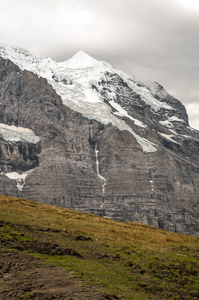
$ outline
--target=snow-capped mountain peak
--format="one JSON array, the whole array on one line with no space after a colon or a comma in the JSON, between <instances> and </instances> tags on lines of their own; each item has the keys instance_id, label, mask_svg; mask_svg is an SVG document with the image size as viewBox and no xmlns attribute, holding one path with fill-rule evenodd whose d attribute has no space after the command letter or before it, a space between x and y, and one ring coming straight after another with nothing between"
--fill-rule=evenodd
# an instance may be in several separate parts
<instances>
[{"instance_id":1,"label":"snow-capped mountain peak","mask_svg":"<svg viewBox=\"0 0 199 300\"><path fill-rule=\"evenodd\" d=\"M72 58L68 60L63 63L65 66L66 67L74 69L83 68L87 68L97 66L99 66L100 62L95 59L83 51L81 50L75 54Z\"/></svg>"},{"instance_id":2,"label":"snow-capped mountain peak","mask_svg":"<svg viewBox=\"0 0 199 300\"><path fill-rule=\"evenodd\" d=\"M143 129L151 125L160 132L171 134L170 130L176 135L176 124L182 127L188 125L185 110L180 102L166 93L162 86L156 83L150 86L146 86L138 81L133 77L121 71L115 69L109 64L105 62L96 60L82 50L77 53L70 59L63 62L57 62L49 58L38 58L31 54L25 50L15 47L0 46L0 55L4 58L9 59L19 66L23 70L32 71L40 77L46 78L56 91L62 98L63 104L80 113L90 119L94 119L104 124L112 123L112 125L117 127L121 130L127 130L133 135L141 146L144 152L154 152L156 149L153 144L136 133L132 127L135 125ZM148 115L154 116L149 118L145 118L145 114ZM159 126L157 129L157 119L159 119ZM151 120L154 118L155 123ZM143 107L141 111L139 107Z\"/></svg>"}]
</instances>

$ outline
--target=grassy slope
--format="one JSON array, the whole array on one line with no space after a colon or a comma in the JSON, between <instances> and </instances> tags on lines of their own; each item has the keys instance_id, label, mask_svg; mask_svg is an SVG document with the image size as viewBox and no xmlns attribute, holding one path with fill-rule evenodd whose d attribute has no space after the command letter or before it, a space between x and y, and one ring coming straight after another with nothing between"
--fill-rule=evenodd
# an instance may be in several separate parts
<instances>
[{"instance_id":1,"label":"grassy slope","mask_svg":"<svg viewBox=\"0 0 199 300\"><path fill-rule=\"evenodd\" d=\"M18 199L0 195L0 220L5 220L6 224L2 222L0 229L0 238L11 242L9 247L15 249L17 244L26 245L25 252L52 263L60 265L69 270L73 271L74 276L80 277L89 285L97 287L103 292L113 294L124 299L199 299L199 238L170 233L147 226L134 223L126 224L102 218L97 216L50 206L22 199ZM43 251L41 245L52 245L64 249L71 249L82 255L63 255L64 251L60 254L56 249L47 253ZM39 247L33 247L35 242ZM23 247L17 247L23 251Z\"/></svg>"}]
</instances>

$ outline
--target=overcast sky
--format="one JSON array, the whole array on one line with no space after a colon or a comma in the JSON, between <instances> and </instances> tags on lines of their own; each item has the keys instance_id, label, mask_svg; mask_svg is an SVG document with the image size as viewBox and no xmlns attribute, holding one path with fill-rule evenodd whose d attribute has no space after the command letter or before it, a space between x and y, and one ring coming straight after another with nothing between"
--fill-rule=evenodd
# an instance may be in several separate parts
<instances>
[{"instance_id":1,"label":"overcast sky","mask_svg":"<svg viewBox=\"0 0 199 300\"><path fill-rule=\"evenodd\" d=\"M199 0L69 0L0 0L0 43L22 47L39 56L48 56L56 60L67 60L77 52L83 50L95 58L109 62L117 68L145 81L156 81L163 85L167 91L182 102L187 109L191 126L199 129Z\"/></svg>"}]
</instances>

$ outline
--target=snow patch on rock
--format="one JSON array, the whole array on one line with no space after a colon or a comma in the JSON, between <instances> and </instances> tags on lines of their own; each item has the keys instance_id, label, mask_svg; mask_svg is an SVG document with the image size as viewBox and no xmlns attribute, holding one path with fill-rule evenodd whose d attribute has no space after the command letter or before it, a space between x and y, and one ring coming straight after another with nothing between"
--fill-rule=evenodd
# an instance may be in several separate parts
<instances>
[{"instance_id":1,"label":"snow patch on rock","mask_svg":"<svg viewBox=\"0 0 199 300\"><path fill-rule=\"evenodd\" d=\"M169 140L175 143L180 145L180 143L178 143L174 138L173 140L174 136L172 135L158 132L160 135L168 140Z\"/></svg>"},{"instance_id":2,"label":"snow patch on rock","mask_svg":"<svg viewBox=\"0 0 199 300\"><path fill-rule=\"evenodd\" d=\"M23 141L36 144L37 143L40 141L40 137L38 136L30 129L22 127L17 127L13 125L8 125L1 123L0 124L0 134L3 138L4 140L11 141Z\"/></svg>"},{"instance_id":3,"label":"snow patch on rock","mask_svg":"<svg viewBox=\"0 0 199 300\"><path fill-rule=\"evenodd\" d=\"M182 119L177 118L179 117L173 116L171 117L169 117L168 120L172 122L180 122L184 123L185 121Z\"/></svg>"},{"instance_id":4,"label":"snow patch on rock","mask_svg":"<svg viewBox=\"0 0 199 300\"><path fill-rule=\"evenodd\" d=\"M126 117L132 120L132 122L133 120L135 124L140 127L144 127L144 128L148 126L146 125L137 119L134 118L129 115L119 104L112 100L109 103L111 106L117 110L117 112L114 112L114 116L115 115Z\"/></svg>"},{"instance_id":5,"label":"snow patch on rock","mask_svg":"<svg viewBox=\"0 0 199 300\"><path fill-rule=\"evenodd\" d=\"M158 111L162 108L169 110L173 110L173 108L171 106L164 102L162 102L153 97L153 95L149 88L148 88L145 86L144 86L138 82L136 82L134 78L123 72L118 70L115 71L131 89L139 95L141 99L155 111L157 112Z\"/></svg>"},{"instance_id":6,"label":"snow patch on rock","mask_svg":"<svg viewBox=\"0 0 199 300\"><path fill-rule=\"evenodd\" d=\"M25 172L20 174L16 172L2 173L1 174L1 175L5 175L7 177L12 180L16 180L17 186L17 188L21 191L22 191L25 184L25 181L28 175L32 173L34 169L31 169Z\"/></svg>"}]
</instances>

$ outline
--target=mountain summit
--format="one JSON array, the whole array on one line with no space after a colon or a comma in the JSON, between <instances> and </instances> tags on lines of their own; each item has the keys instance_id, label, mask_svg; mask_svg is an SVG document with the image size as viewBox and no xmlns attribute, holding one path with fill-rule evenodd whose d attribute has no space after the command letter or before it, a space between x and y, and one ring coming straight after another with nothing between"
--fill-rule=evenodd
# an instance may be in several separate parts
<instances>
[{"instance_id":1,"label":"mountain summit","mask_svg":"<svg viewBox=\"0 0 199 300\"><path fill-rule=\"evenodd\" d=\"M156 82L148 86L138 81L134 77L112 67L109 63L98 61L81 51L65 62L57 62L49 58L38 58L23 49L0 46L0 146L0 193L32 199L37 201L93 213L123 221L136 221L173 231L198 235L199 221L198 217L199 171L199 132L189 127L187 113L181 102L168 94L160 84Z\"/></svg>"},{"instance_id":2,"label":"mountain summit","mask_svg":"<svg viewBox=\"0 0 199 300\"><path fill-rule=\"evenodd\" d=\"M65 62L65 66L68 67L76 69L77 68L81 68L94 67L100 64L99 63L99 62L90 56L86 53L84 51L80 50L80 51L76 53L73 57Z\"/></svg>"}]
</instances>

